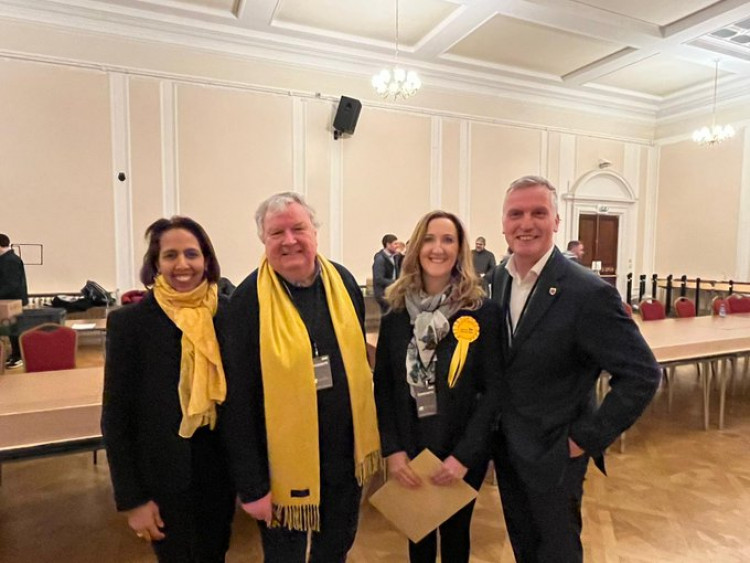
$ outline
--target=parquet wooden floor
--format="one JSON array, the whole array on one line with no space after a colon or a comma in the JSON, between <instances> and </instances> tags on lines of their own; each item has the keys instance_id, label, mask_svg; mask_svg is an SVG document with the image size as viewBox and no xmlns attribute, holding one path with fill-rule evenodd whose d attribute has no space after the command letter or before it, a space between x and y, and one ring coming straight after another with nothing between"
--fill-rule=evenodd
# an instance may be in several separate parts
<instances>
[{"instance_id":1,"label":"parquet wooden floor","mask_svg":"<svg viewBox=\"0 0 750 563\"><path fill-rule=\"evenodd\" d=\"M707 432L702 430L700 389L692 367L680 368L676 377L673 415L667 413L666 392L661 391L642 419L627 434L624 454L615 444L607 458L609 477L604 477L591 465L585 487L583 539L587 561L599 563L703 563L708 562L737 563L750 561L750 383L743 392L740 385L728 398L725 430L717 430L718 395L712 391L712 429ZM137 540L113 506L106 460L94 467L90 453L4 464L0 499L0 562L138 562L154 560L148 547ZM503 527L497 489L489 483L482 487L473 522L472 562L479 563L504 563L514 561ZM400 562L406 560L406 541L367 503L362 508L360 530L349 559L350 563ZM258 532L249 518L237 513L228 562L261 562ZM99 346L84 346L79 365L96 364Z\"/></svg>"}]
</instances>

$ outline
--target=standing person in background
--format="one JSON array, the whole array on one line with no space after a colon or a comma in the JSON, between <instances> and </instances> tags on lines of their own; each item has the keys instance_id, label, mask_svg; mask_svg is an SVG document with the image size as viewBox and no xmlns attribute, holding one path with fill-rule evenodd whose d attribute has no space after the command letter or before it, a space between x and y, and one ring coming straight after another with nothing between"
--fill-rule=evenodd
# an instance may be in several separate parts
<instances>
[{"instance_id":1,"label":"standing person in background","mask_svg":"<svg viewBox=\"0 0 750 563\"><path fill-rule=\"evenodd\" d=\"M370 369L367 360L364 330L364 299L354 277L344 267L330 262L317 252L317 225L314 212L299 193L287 192L273 195L260 205L255 216L259 236L266 249L259 268L250 274L234 292L230 306L224 355L227 367L228 397L222 425L242 508L259 522L266 563L304 563L309 545L310 563L344 563L356 536L362 486L382 465Z\"/></svg>"},{"instance_id":2,"label":"standing person in background","mask_svg":"<svg viewBox=\"0 0 750 563\"><path fill-rule=\"evenodd\" d=\"M562 254L567 258L579 264L584 254L584 246L582 242L577 240L570 240L567 245L567 250Z\"/></svg>"},{"instance_id":3,"label":"standing person in background","mask_svg":"<svg viewBox=\"0 0 750 563\"><path fill-rule=\"evenodd\" d=\"M604 450L641 415L656 391L661 377L660 369L636 325L626 313L616 289L588 271L571 264L553 244L559 221L556 189L544 178L529 175L513 182L506 193L503 209L503 231L513 253L507 263L491 273L492 299L501 306L502 335L497 345L503 348L505 375L502 381L500 426L494 440L494 458L506 525L517 563L580 562L584 557L581 543L583 483L590 457L604 471ZM595 386L603 369L611 374L611 390L597 409Z\"/></svg>"},{"instance_id":4,"label":"standing person in background","mask_svg":"<svg viewBox=\"0 0 750 563\"><path fill-rule=\"evenodd\" d=\"M492 271L496 265L495 257L493 253L486 249L486 241L484 237L477 237L475 244L475 249L471 251L474 270L477 276L484 278L486 274Z\"/></svg>"},{"instance_id":5,"label":"standing person in background","mask_svg":"<svg viewBox=\"0 0 750 563\"><path fill-rule=\"evenodd\" d=\"M22 305L26 306L29 302L27 285L24 264L21 258L15 254L11 247L10 238L5 234L0 234L0 299L17 299L22 301ZM13 326L9 337L11 345L11 353L6 362L6 368L11 369L20 368L23 364L19 342L19 335Z\"/></svg>"},{"instance_id":6,"label":"standing person in background","mask_svg":"<svg viewBox=\"0 0 750 563\"><path fill-rule=\"evenodd\" d=\"M497 409L496 391L502 368L500 349L500 316L498 307L486 298L474 273L464 227L454 214L434 210L419 221L411 238L411 248L405 259L401 276L385 293L392 310L382 318L377 348L375 375L375 394L384 456L387 456L388 476L408 488L420 487L420 479L407 464L426 447L443 460L442 468L431 479L436 485L448 485L462 478L478 491L486 473L489 456L489 440ZM447 563L468 562L470 553L470 524L474 504L472 501L419 543L409 542L409 558L412 563L434 563L437 555L437 535L440 539L441 560Z\"/></svg>"},{"instance_id":7,"label":"standing person in background","mask_svg":"<svg viewBox=\"0 0 750 563\"><path fill-rule=\"evenodd\" d=\"M375 254L372 268L373 278L373 289L375 298L381 308L381 312L385 312L388 306L384 296L386 288L394 282L398 277L401 259L397 258L398 253L398 241L396 236L392 234L386 234L382 239L383 249L379 251Z\"/></svg>"},{"instance_id":8,"label":"standing person in background","mask_svg":"<svg viewBox=\"0 0 750 563\"><path fill-rule=\"evenodd\" d=\"M219 412L217 408L225 399L226 383L216 335L228 303L218 295L219 266L212 244L202 227L190 218L177 216L155 221L146 231L148 246L140 273L141 281L152 290L139 302L112 312L108 317L102 428L117 508L124 513L136 535L151 544L160 562L223 562L229 544L234 506L234 492L223 447L217 429Z\"/></svg>"}]
</instances>

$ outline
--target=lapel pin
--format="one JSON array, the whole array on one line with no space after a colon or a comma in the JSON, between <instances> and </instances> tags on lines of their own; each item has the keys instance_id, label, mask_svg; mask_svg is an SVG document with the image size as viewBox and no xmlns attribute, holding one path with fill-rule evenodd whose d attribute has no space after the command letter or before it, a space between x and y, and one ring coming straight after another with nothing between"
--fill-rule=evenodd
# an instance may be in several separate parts
<instances>
[{"instance_id":1,"label":"lapel pin","mask_svg":"<svg viewBox=\"0 0 750 563\"><path fill-rule=\"evenodd\" d=\"M553 296L556 294L557 290L557 288L555 287L550 287L549 292L550 295Z\"/></svg>"}]
</instances>

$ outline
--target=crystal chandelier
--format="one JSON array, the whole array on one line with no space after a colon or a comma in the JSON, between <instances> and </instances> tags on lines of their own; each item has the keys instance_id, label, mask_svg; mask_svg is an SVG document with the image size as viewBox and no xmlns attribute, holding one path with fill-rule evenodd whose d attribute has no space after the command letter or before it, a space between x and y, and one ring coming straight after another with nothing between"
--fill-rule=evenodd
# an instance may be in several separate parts
<instances>
[{"instance_id":1,"label":"crystal chandelier","mask_svg":"<svg viewBox=\"0 0 750 563\"><path fill-rule=\"evenodd\" d=\"M718 70L719 60L715 59L715 75L714 80L713 103L712 125L710 128L706 126L699 129L695 130L692 136L693 141L701 145L710 146L720 143L734 136L735 131L731 125L716 125L716 118L717 89L718 81Z\"/></svg>"},{"instance_id":2,"label":"crystal chandelier","mask_svg":"<svg viewBox=\"0 0 750 563\"><path fill-rule=\"evenodd\" d=\"M398 61L399 47L399 17L398 0L396 0L395 35L395 63L393 67L383 69L372 77L372 84L378 95L384 98L390 98L394 100L400 97L404 99L408 98L416 93L421 86L421 82L415 71L408 71L398 65Z\"/></svg>"}]
</instances>

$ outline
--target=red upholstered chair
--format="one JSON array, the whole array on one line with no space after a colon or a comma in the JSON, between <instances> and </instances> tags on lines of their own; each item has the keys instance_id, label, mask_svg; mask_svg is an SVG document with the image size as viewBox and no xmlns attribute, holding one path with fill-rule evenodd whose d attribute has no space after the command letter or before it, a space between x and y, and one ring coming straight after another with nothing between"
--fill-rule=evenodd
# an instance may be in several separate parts
<instances>
[{"instance_id":1,"label":"red upholstered chair","mask_svg":"<svg viewBox=\"0 0 750 563\"><path fill-rule=\"evenodd\" d=\"M121 305L132 304L137 303L144 298L148 291L133 289L135 290L130 290L122 294L121 299Z\"/></svg>"},{"instance_id":2,"label":"red upholstered chair","mask_svg":"<svg viewBox=\"0 0 750 563\"><path fill-rule=\"evenodd\" d=\"M640 313L643 321L661 320L666 318L666 315L664 306L660 301L650 298L642 300L639 306Z\"/></svg>"},{"instance_id":3,"label":"red upholstered chair","mask_svg":"<svg viewBox=\"0 0 750 563\"><path fill-rule=\"evenodd\" d=\"M720 308L723 303L725 310L725 312L728 313L728 307L726 299L719 296L717 296L712 299L711 310L713 316L719 316L720 312Z\"/></svg>"},{"instance_id":4,"label":"red upholstered chair","mask_svg":"<svg viewBox=\"0 0 750 563\"><path fill-rule=\"evenodd\" d=\"M750 298L746 296L738 294L733 294L726 297L727 309L727 313L733 314L736 313L750 313Z\"/></svg>"},{"instance_id":5,"label":"red upholstered chair","mask_svg":"<svg viewBox=\"0 0 750 563\"><path fill-rule=\"evenodd\" d=\"M20 346L26 372L50 371L76 368L77 333L74 329L52 323L45 323L24 332L20 335Z\"/></svg>"},{"instance_id":6,"label":"red upholstered chair","mask_svg":"<svg viewBox=\"0 0 750 563\"><path fill-rule=\"evenodd\" d=\"M674 303L674 307L677 317L683 318L694 317L696 316L696 310L695 303L690 299L686 297L678 297Z\"/></svg>"}]
</instances>

